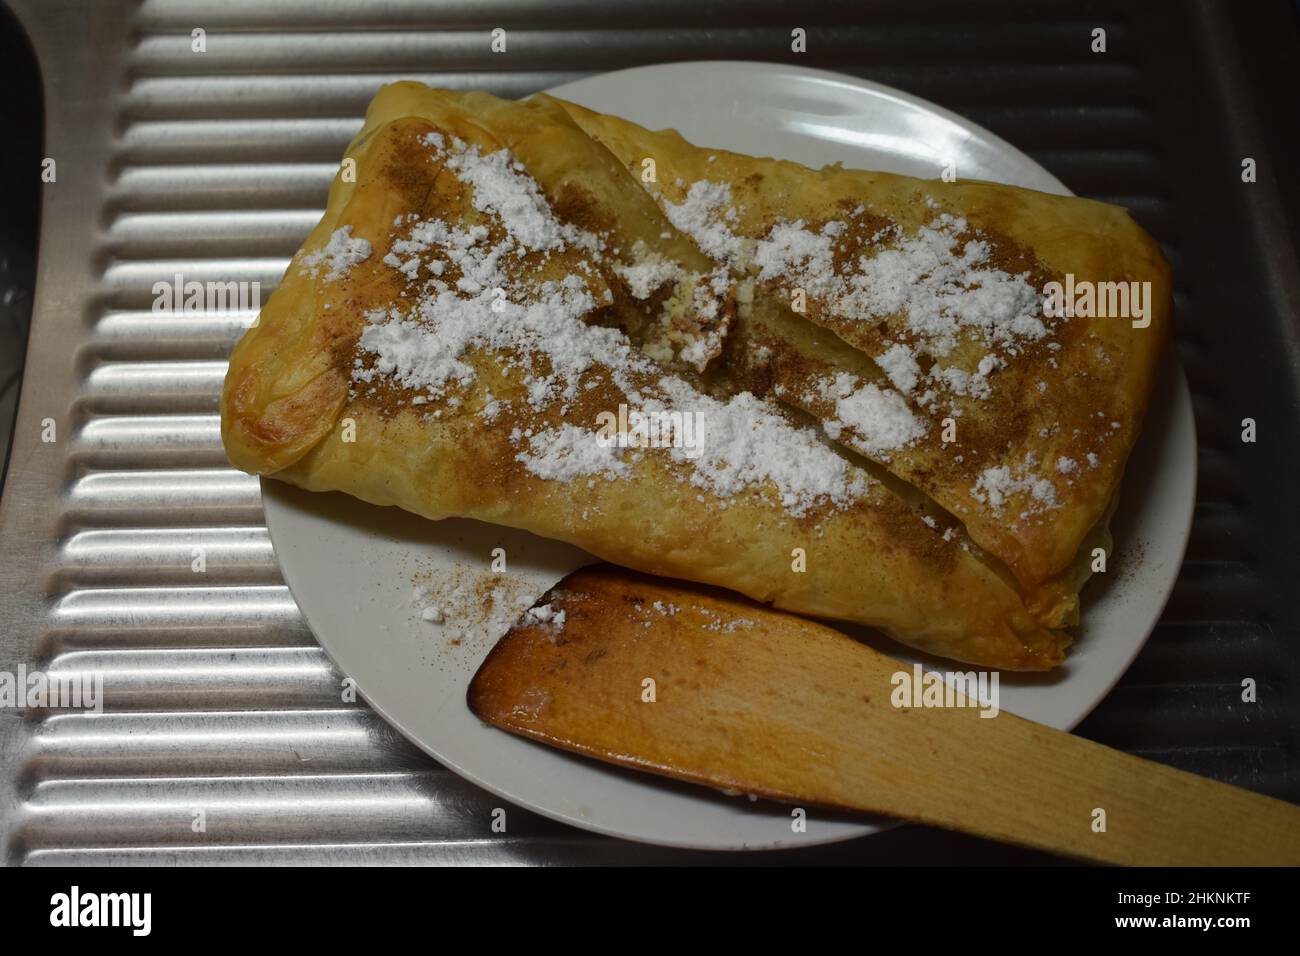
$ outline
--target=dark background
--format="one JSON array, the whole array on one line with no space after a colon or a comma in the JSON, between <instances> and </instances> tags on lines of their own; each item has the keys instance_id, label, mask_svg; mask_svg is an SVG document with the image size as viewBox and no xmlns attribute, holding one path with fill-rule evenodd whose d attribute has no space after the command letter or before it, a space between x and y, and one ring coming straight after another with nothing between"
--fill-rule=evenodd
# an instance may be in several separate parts
<instances>
[{"instance_id":1,"label":"dark background","mask_svg":"<svg viewBox=\"0 0 1300 956\"><path fill-rule=\"evenodd\" d=\"M1300 295L1294 251L1300 248L1300 128L1300 51L1294 6L1281 0L1213 3L922 3L911 1L798 4L797 22L820 38L797 63L849 73L903 89L962 114L1025 150L1079 194L1122 204L1159 240L1176 270L1176 343L1194 395L1200 454L1197 510L1186 564L1161 622L1136 663L1078 732L1101 743L1300 803L1300 613L1297 609L1297 438L1300 434ZM9 446L34 283L42 123L38 73L24 39L0 0L0 286L0 441ZM745 862L1055 862L1051 857L917 827L905 827L861 842L831 848L747 857ZM699 3L682 16L698 42L616 63L593 63L592 72L666 59L760 58L746 44L747 31L789 26L788 5ZM597 854L601 860L739 861L705 854L664 854L614 843ZM1086 38L1093 25L1108 29L1107 55L1090 54ZM652 2L628 6L629 20L666 22ZM1255 157L1264 189L1240 182L1242 157ZM1239 685L1245 676L1259 683L1259 704L1242 705ZM1253 446L1239 441L1244 416L1258 421L1259 439Z\"/></svg>"},{"instance_id":2,"label":"dark background","mask_svg":"<svg viewBox=\"0 0 1300 956\"><path fill-rule=\"evenodd\" d=\"M0 442L7 471L8 451L15 415L35 278L35 259L40 189L39 172L42 121L39 81L33 55L14 18L0 1L0 95L0 130L4 130L4 144L0 151Z\"/></svg>"}]
</instances>

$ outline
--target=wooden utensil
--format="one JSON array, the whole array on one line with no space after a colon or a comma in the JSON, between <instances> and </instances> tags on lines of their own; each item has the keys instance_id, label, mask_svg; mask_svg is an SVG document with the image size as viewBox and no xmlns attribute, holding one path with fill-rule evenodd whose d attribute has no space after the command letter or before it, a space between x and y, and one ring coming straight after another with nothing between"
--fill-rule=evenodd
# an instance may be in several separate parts
<instances>
[{"instance_id":1,"label":"wooden utensil","mask_svg":"<svg viewBox=\"0 0 1300 956\"><path fill-rule=\"evenodd\" d=\"M1300 864L1300 808L1119 752L1001 711L990 719L958 693L952 706L894 706L913 669L826 626L764 607L726 591L641 575L607 565L575 571L546 595L492 650L469 687L469 706L480 718L509 731L591 757L709 786L788 802L884 814L1095 861L1140 865Z\"/></svg>"}]
</instances>

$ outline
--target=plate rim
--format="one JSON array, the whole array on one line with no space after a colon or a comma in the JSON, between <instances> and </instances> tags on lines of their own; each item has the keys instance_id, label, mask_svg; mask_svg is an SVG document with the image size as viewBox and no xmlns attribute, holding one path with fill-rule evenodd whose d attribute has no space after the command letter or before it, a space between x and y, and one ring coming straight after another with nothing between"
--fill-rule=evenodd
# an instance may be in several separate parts
<instances>
[{"instance_id":1,"label":"plate rim","mask_svg":"<svg viewBox=\"0 0 1300 956\"><path fill-rule=\"evenodd\" d=\"M676 68L707 68L727 72L780 70L878 96L908 106L925 110L982 139L999 150L1015 154L1034 167L1064 195L1077 196L1057 176L1018 147L989 130L955 112L914 94L874 81L828 70L777 61L747 60L690 60L641 65L599 73L540 91L562 99L566 98L565 90L598 80L639 73L653 73Z\"/></svg>"}]
</instances>

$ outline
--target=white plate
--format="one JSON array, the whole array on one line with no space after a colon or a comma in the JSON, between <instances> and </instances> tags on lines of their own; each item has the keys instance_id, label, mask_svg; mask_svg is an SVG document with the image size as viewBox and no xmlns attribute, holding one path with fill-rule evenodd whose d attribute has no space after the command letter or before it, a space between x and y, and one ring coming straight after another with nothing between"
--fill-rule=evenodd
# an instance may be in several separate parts
<instances>
[{"instance_id":1,"label":"white plate","mask_svg":"<svg viewBox=\"0 0 1300 956\"><path fill-rule=\"evenodd\" d=\"M287 583L322 646L375 710L428 753L469 780L515 804L590 830L665 845L720 849L804 846L874 833L890 823L812 814L805 833L792 833L789 808L735 798L626 771L536 745L483 724L466 709L465 687L493 642L489 635L452 644L449 629L422 622L410 598L414 573L457 574L483 571L494 546L506 547L515 603L521 608L570 570L593 559L576 549L517 532L467 521L429 522L334 494L309 494L274 481L262 482L268 527ZM954 114L897 91L839 75L781 65L705 62L638 68L591 78L552 90L559 96L657 128L673 126L695 143L796 160L815 166L838 160L852 166L933 177L951 160L959 175L1066 193L1064 185L1013 147ZM1125 484L1115 527L1118 552L1109 573L1085 592L1085 621L1066 667L1050 677L1002 677L1003 708L1058 728L1069 729L1085 716L1121 675L1155 625L1181 564L1194 504L1196 449L1190 399L1181 370L1169 362Z\"/></svg>"}]
</instances>

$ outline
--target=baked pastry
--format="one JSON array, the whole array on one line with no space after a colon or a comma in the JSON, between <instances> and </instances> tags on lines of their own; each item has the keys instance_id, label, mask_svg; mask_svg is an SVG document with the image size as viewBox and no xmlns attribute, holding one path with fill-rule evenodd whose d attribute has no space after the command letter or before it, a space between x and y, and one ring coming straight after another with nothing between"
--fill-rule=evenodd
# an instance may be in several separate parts
<instances>
[{"instance_id":1,"label":"baked pastry","mask_svg":"<svg viewBox=\"0 0 1300 956\"><path fill-rule=\"evenodd\" d=\"M1078 584L1087 575L1082 546L1106 544L1105 524L1141 423L1168 333L1172 298L1169 267L1155 242L1118 206L975 181L946 182L832 167L820 169L691 145L673 130L655 131L540 94L536 99L559 105L635 173L654 160L655 181L638 178L670 217L713 258L752 285L726 355L727 373L758 394L769 393L818 417L832 435L933 499L961 522L976 543L1007 566L1050 624L1075 622ZM1061 287L1052 308L1043 308L1054 282Z\"/></svg>"},{"instance_id":2,"label":"baked pastry","mask_svg":"<svg viewBox=\"0 0 1300 956\"><path fill-rule=\"evenodd\" d=\"M864 623L929 653L999 668L1040 671L1060 663L1069 640L1042 603L926 494L820 435L804 414L741 390L724 355L756 327L739 328L739 304L753 323L749 285L681 229L620 161L554 101L511 102L398 82L379 91L331 189L326 213L233 353L222 398L222 439L235 466L314 490L335 490L432 518L473 517L568 541L627 567L728 587L791 611Z\"/></svg>"}]
</instances>

